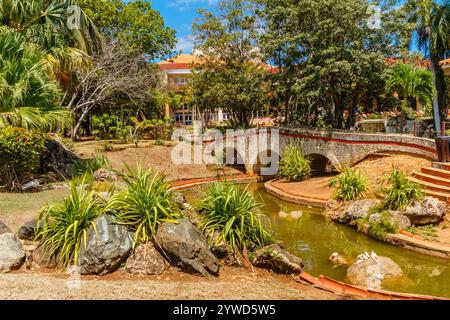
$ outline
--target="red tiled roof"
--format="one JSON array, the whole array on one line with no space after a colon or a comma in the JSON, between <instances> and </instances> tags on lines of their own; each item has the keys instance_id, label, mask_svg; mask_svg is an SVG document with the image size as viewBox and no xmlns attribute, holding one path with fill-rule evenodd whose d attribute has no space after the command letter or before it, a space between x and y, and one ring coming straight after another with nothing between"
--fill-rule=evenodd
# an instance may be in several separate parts
<instances>
[{"instance_id":1,"label":"red tiled roof","mask_svg":"<svg viewBox=\"0 0 450 320\"><path fill-rule=\"evenodd\" d=\"M192 65L193 64L187 63L161 63L160 62L159 67L161 70L176 70L187 69L191 69Z\"/></svg>"}]
</instances>

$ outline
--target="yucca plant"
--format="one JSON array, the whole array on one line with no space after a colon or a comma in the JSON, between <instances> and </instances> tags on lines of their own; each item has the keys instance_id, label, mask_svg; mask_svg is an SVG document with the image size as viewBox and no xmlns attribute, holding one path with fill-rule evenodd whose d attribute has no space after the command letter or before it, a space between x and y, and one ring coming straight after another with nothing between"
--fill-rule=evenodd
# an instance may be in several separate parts
<instances>
[{"instance_id":1,"label":"yucca plant","mask_svg":"<svg viewBox=\"0 0 450 320\"><path fill-rule=\"evenodd\" d=\"M92 175L99 169L104 168L108 168L109 166L109 159L100 152L98 151L95 153L93 158L82 161L79 162L74 165L72 169L72 175L75 177L82 175L89 174L87 175Z\"/></svg>"},{"instance_id":2,"label":"yucca plant","mask_svg":"<svg viewBox=\"0 0 450 320\"><path fill-rule=\"evenodd\" d=\"M311 174L311 160L304 156L301 150L297 147L293 145L290 145L285 148L280 162L279 175L280 177L285 178L291 181L302 181L310 178Z\"/></svg>"},{"instance_id":3,"label":"yucca plant","mask_svg":"<svg viewBox=\"0 0 450 320\"><path fill-rule=\"evenodd\" d=\"M248 249L260 247L274 243L273 235L264 228L255 210L259 207L254 198L247 189L240 186L235 186L226 182L215 182L210 185L202 202L199 211L203 218L202 229L211 235L218 234L217 242L223 242L229 245L233 252L238 253Z\"/></svg>"},{"instance_id":4,"label":"yucca plant","mask_svg":"<svg viewBox=\"0 0 450 320\"><path fill-rule=\"evenodd\" d=\"M116 216L120 224L128 226L135 234L134 243L136 244L147 241L154 238L159 225L165 222L172 222L176 223L180 217L180 213L178 207L173 201L173 192L171 191L164 175L152 169L145 170L140 163L135 169L131 169L128 165L126 168L127 172L121 176L127 188L120 191L113 196L107 206L107 210Z\"/></svg>"},{"instance_id":5,"label":"yucca plant","mask_svg":"<svg viewBox=\"0 0 450 320\"><path fill-rule=\"evenodd\" d=\"M415 201L420 201L425 197L425 193L423 187L419 184L409 179L406 173L395 168L394 167L390 175L387 179L388 187L385 191L386 195L384 202L384 208L391 210L399 210L403 209Z\"/></svg>"},{"instance_id":6,"label":"yucca plant","mask_svg":"<svg viewBox=\"0 0 450 320\"><path fill-rule=\"evenodd\" d=\"M39 226L36 238L40 243L43 248L44 252L48 252L52 258L55 258L65 266L72 263L77 264L80 245L83 241L86 245L87 237L87 230L91 226L96 230L94 220L104 212L105 203L94 191L87 191L82 187L74 182L71 183L71 194L63 202L59 202L46 205L41 211L38 220L37 225Z\"/></svg>"},{"instance_id":7,"label":"yucca plant","mask_svg":"<svg viewBox=\"0 0 450 320\"><path fill-rule=\"evenodd\" d=\"M342 170L341 174L331 179L329 185L331 187L336 187L335 199L339 201L350 201L360 199L364 197L369 188L369 184L367 178L361 174L360 170L354 170L348 167L347 167Z\"/></svg>"}]
</instances>

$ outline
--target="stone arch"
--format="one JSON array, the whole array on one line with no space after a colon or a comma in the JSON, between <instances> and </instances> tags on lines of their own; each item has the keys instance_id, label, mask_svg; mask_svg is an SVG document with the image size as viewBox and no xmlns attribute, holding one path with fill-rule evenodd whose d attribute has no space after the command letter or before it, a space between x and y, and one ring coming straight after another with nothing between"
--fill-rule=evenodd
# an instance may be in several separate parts
<instances>
[{"instance_id":1,"label":"stone arch","mask_svg":"<svg viewBox=\"0 0 450 320\"><path fill-rule=\"evenodd\" d=\"M250 174L256 174L260 175L262 173L262 169L265 168L269 169L271 168L275 170L276 171L269 175L276 175L278 171L278 167L281 156L280 156L279 152L271 150L265 150L260 152L259 152L254 163L252 164L248 164L246 165L247 173ZM269 163L267 163L267 158L268 158L272 161Z\"/></svg>"},{"instance_id":2,"label":"stone arch","mask_svg":"<svg viewBox=\"0 0 450 320\"><path fill-rule=\"evenodd\" d=\"M335 155L331 154L326 154L326 155L319 153L312 153L307 155L307 157L311 160L311 164L312 174L315 175L320 175L330 173L339 168L341 164L340 164Z\"/></svg>"}]
</instances>

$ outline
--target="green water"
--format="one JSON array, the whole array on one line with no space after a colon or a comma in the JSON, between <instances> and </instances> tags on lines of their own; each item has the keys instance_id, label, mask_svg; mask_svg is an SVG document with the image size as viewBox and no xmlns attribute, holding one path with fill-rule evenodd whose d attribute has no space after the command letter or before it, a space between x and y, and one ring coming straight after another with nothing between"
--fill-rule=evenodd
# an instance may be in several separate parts
<instances>
[{"instance_id":1,"label":"green water","mask_svg":"<svg viewBox=\"0 0 450 320\"><path fill-rule=\"evenodd\" d=\"M252 184L250 189L256 198L263 206L259 209L262 219L276 234L277 239L282 240L287 250L303 259L306 271L314 276L325 275L338 280L347 282L346 275L347 266L335 267L327 260L332 253L338 252L350 261L354 261L358 255L365 251L375 251L378 255L389 257L401 267L405 275L403 279L384 284L383 289L401 292L423 294L446 297L450 297L450 261L429 256L381 243L359 233L349 227L331 222L326 220L319 210L288 203L274 197L265 192L262 184ZM278 213L282 210L286 212L297 211L304 211L303 217L298 220L288 220L280 218ZM186 192L187 199L194 205L198 204L202 197L203 190L198 189Z\"/></svg>"}]
</instances>

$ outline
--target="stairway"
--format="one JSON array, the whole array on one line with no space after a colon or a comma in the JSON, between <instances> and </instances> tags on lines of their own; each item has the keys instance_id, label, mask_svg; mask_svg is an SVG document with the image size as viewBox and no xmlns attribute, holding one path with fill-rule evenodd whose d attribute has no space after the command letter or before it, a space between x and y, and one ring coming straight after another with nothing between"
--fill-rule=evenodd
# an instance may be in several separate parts
<instances>
[{"instance_id":1,"label":"stairway","mask_svg":"<svg viewBox=\"0 0 450 320\"><path fill-rule=\"evenodd\" d=\"M425 167L421 168L421 171L417 171L413 172L411 180L416 182L422 185L425 189L427 195L438 199L445 202L450 203L450 163L441 163L435 162L432 167Z\"/></svg>"}]
</instances>

